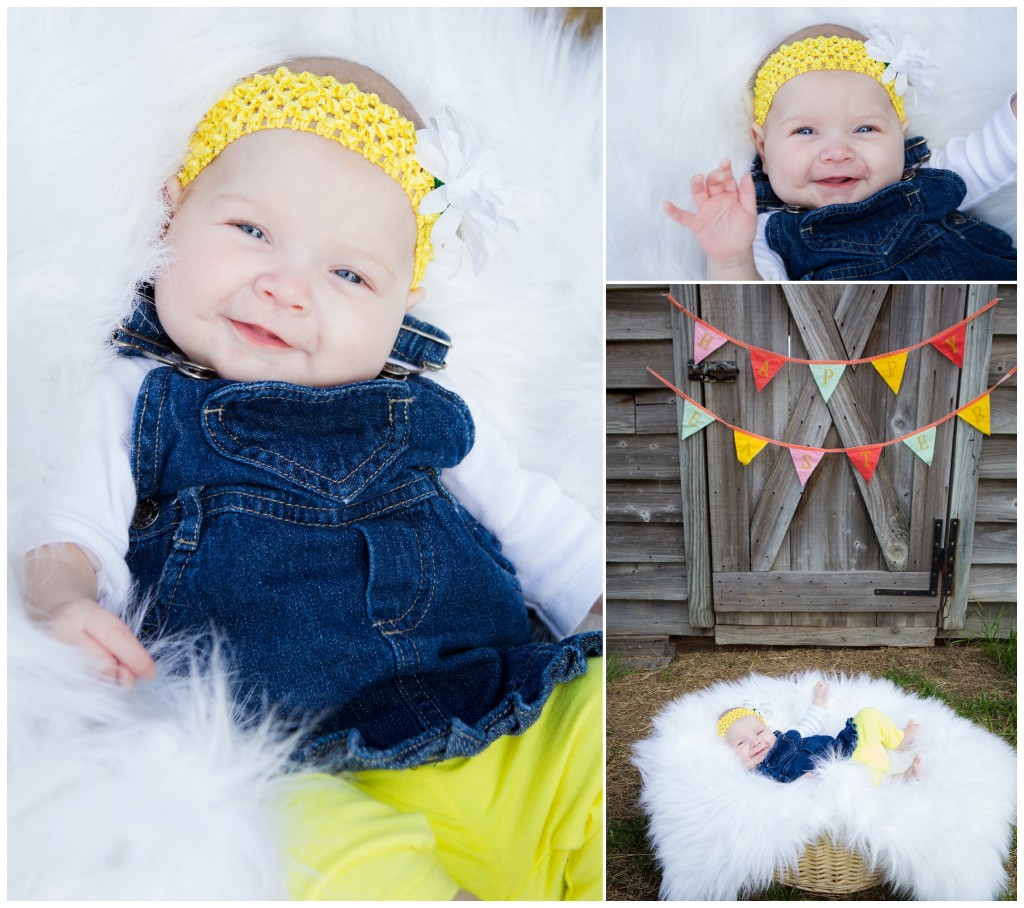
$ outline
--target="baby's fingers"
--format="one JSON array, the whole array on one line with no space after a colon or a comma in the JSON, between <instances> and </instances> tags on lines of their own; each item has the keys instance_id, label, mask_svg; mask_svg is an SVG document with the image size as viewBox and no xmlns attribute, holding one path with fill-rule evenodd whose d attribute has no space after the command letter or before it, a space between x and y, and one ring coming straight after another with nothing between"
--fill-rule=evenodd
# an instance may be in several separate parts
<instances>
[{"instance_id":1,"label":"baby's fingers","mask_svg":"<svg viewBox=\"0 0 1024 908\"><path fill-rule=\"evenodd\" d=\"M118 667L117 677L120 681L123 675L122 668L130 672L133 678L154 678L156 673L156 666L148 652L123 621L105 610L98 609L91 617L85 631L87 636L117 661Z\"/></svg>"},{"instance_id":2,"label":"baby's fingers","mask_svg":"<svg viewBox=\"0 0 1024 908\"><path fill-rule=\"evenodd\" d=\"M695 217L693 213L679 208L669 201L663 201L663 209L668 216L685 227L692 229Z\"/></svg>"},{"instance_id":3,"label":"baby's fingers","mask_svg":"<svg viewBox=\"0 0 1024 908\"><path fill-rule=\"evenodd\" d=\"M730 164L728 160L724 160L715 171L708 174L706 182L708 195L714 195L726 193L735 193L738 191L736 182L733 176Z\"/></svg>"}]
</instances>

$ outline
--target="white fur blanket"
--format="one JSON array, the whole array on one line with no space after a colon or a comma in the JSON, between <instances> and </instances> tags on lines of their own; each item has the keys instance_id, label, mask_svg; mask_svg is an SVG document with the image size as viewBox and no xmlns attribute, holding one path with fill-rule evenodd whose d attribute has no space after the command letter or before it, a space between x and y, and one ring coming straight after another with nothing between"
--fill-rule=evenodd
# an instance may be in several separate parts
<instances>
[{"instance_id":1,"label":"white fur blanket","mask_svg":"<svg viewBox=\"0 0 1024 908\"><path fill-rule=\"evenodd\" d=\"M449 373L503 432L526 466L548 473L599 516L602 502L603 413L600 398L604 290L601 272L601 43L565 32L560 15L517 9L15 9L8 18L9 330L9 474L8 745L8 894L13 898L165 899L282 897L283 885L273 803L284 756L266 730L243 731L233 724L231 696L222 673L194 673L185 681L160 680L127 693L95 680L69 650L44 636L24 615L16 580L22 553L45 533L49 479L73 461L81 398L106 360L105 339L127 311L135 283L152 275L161 259L162 183L174 171L194 123L238 77L295 55L333 54L371 65L393 81L426 118L451 106L500 152L514 230L501 234L501 255L475 280L468 263L446 250L425 280L428 297L415 313L442 326L455 338Z\"/></svg>"},{"instance_id":2,"label":"white fur blanket","mask_svg":"<svg viewBox=\"0 0 1024 908\"><path fill-rule=\"evenodd\" d=\"M745 87L756 65L775 44L800 28L821 23L843 24L865 33L874 27L892 28L914 36L937 65L931 98L907 105L912 135L925 135L933 148L942 148L949 139L977 128L1016 90L1016 8L956 8L900 9L872 6L861 8L829 8L609 9L607 16L607 275L610 280L692 280L704 277L704 257L692 234L665 216L660 204L667 199L693 211L689 188L690 175L710 171L728 156L738 177L749 165L755 152L749 133L751 106ZM1016 188L1014 184L984 202L973 213L1016 236Z\"/></svg>"},{"instance_id":3,"label":"white fur blanket","mask_svg":"<svg viewBox=\"0 0 1024 908\"><path fill-rule=\"evenodd\" d=\"M661 898L669 900L729 899L769 886L776 868L795 865L804 846L828 831L861 852L869 863L882 869L887 882L913 899L994 899L1007 883L1004 868L1016 819L1016 753L1007 743L964 719L937 700L917 698L886 681L864 675L831 677L826 733L835 735L858 709L872 705L889 715L901 728L912 718L921 724L914 749L922 758L924 778L911 781L890 780L876 788L867 772L848 760L836 760L818 770L817 777L783 785L746 771L716 735L717 716L735 705L757 706L773 729L785 731L797 723L810 701L819 672L804 672L784 679L754 674L735 682L724 682L675 700L654 719L655 733L634 746L634 761L642 774L641 804L650 818L650 833L662 871Z\"/></svg>"}]
</instances>

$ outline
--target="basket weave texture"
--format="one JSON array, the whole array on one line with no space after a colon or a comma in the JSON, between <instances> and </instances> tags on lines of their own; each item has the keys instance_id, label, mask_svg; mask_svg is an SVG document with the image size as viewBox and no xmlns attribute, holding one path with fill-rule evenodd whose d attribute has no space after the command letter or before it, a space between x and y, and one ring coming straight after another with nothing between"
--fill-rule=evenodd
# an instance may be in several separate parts
<instances>
[{"instance_id":1,"label":"basket weave texture","mask_svg":"<svg viewBox=\"0 0 1024 908\"><path fill-rule=\"evenodd\" d=\"M879 885L883 879L882 871L869 869L860 853L837 843L829 835L823 835L817 842L807 845L798 862L797 868L783 868L776 872L776 880L785 885L807 891L825 894L840 894L856 892Z\"/></svg>"}]
</instances>

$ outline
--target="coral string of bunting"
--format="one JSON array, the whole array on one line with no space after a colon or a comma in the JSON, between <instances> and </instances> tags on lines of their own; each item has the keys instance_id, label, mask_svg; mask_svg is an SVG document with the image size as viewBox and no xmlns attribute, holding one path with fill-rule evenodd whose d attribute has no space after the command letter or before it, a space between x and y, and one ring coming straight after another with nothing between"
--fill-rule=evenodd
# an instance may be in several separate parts
<instances>
[{"instance_id":1,"label":"coral string of bunting","mask_svg":"<svg viewBox=\"0 0 1024 908\"><path fill-rule=\"evenodd\" d=\"M798 358L765 350L731 337L692 313L669 295L667 299L694 322L693 358L695 365L727 342L748 350L757 391L761 391L787 362L807 365L826 403L830 398L847 366L870 363L894 393L898 393L909 352L930 345L959 368L963 367L966 330L968 323L996 305L1001 299L996 298L957 324L919 343L897 350L864 358L844 360L811 360Z\"/></svg>"},{"instance_id":2,"label":"coral string of bunting","mask_svg":"<svg viewBox=\"0 0 1024 908\"><path fill-rule=\"evenodd\" d=\"M685 439L713 422L718 422L732 430L737 458L740 463L748 465L763 448L770 444L788 449L802 487L825 454L844 453L867 483L871 481L883 450L887 446L903 443L928 465L932 464L936 427L957 416L986 435L991 435L991 392L1015 374L1017 368L1013 366L1002 378L986 391L958 409L929 424L897 438L876 444L844 448L822 448L779 441L743 429L728 423L690 397L652 369L648 368L650 373L684 400L681 437Z\"/></svg>"}]
</instances>

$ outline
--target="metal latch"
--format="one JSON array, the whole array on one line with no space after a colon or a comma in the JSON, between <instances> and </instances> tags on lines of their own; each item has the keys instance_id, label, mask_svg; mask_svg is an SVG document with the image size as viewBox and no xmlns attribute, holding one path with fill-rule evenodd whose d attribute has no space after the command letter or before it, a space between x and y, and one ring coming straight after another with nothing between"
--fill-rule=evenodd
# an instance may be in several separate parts
<instances>
[{"instance_id":1,"label":"metal latch","mask_svg":"<svg viewBox=\"0 0 1024 908\"><path fill-rule=\"evenodd\" d=\"M959 519L950 519L944 545L943 541L943 522L940 518L933 521L933 538L932 561L929 585L928 590L889 589L874 589L875 595L916 596L936 596L939 591L939 579L942 575L942 597L950 596L955 590L955 570L959 524Z\"/></svg>"},{"instance_id":2,"label":"metal latch","mask_svg":"<svg viewBox=\"0 0 1024 908\"><path fill-rule=\"evenodd\" d=\"M739 369L734 361L704 361L698 366L692 359L688 361L688 378L692 381L700 381L706 383L729 382L735 382L739 374Z\"/></svg>"}]
</instances>

